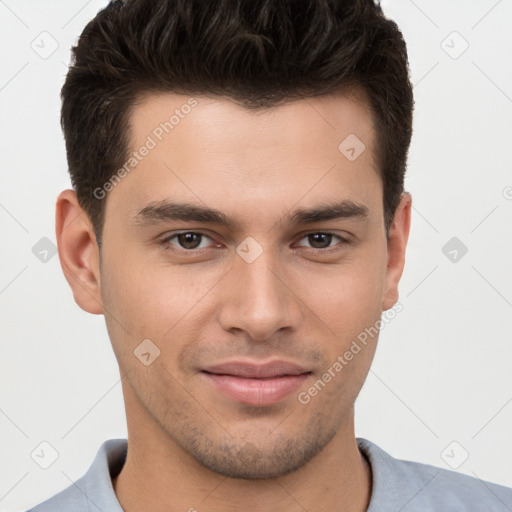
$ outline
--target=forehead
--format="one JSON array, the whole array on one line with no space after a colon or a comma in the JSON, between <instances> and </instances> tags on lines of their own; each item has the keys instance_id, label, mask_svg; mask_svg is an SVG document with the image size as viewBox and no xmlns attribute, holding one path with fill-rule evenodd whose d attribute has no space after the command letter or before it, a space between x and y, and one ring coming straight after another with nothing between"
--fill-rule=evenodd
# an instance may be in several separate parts
<instances>
[{"instance_id":1,"label":"forehead","mask_svg":"<svg viewBox=\"0 0 512 512\"><path fill-rule=\"evenodd\" d=\"M140 97L133 106L130 113L131 144L135 146L143 141L149 134L159 142L172 133L173 138L188 137L192 134L198 145L206 150L212 139L215 144L223 141L229 143L237 139L246 142L242 148L253 149L256 145L266 141L272 146L278 145L282 147L288 143L293 144L299 140L311 142L306 147L326 141L319 146L329 145L332 151L332 141L341 141L350 134L357 135L368 145L373 144L374 125L368 99L365 92L360 88L353 88L347 92L302 99L264 108L248 109L229 99L218 97L190 96L171 93L146 94Z\"/></svg>"},{"instance_id":2,"label":"forehead","mask_svg":"<svg viewBox=\"0 0 512 512\"><path fill-rule=\"evenodd\" d=\"M133 106L130 115L130 157L134 164L110 194L109 202L114 202L130 217L150 203L171 200L211 207L227 213L243 207L243 216L260 218L288 210L300 202L303 207L311 207L319 203L332 203L347 199L360 204L370 204L381 198L381 185L374 157L374 129L372 117L366 98L360 91L353 91L351 95L326 96L299 100L266 109L249 110L226 99L181 95L171 93L146 95Z\"/></svg>"}]
</instances>

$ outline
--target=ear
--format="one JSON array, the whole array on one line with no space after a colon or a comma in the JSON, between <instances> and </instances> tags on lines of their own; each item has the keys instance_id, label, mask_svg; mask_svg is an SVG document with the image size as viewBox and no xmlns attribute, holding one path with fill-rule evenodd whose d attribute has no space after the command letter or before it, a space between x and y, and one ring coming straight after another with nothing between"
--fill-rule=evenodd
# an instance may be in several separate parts
<instances>
[{"instance_id":1,"label":"ear","mask_svg":"<svg viewBox=\"0 0 512 512\"><path fill-rule=\"evenodd\" d=\"M93 228L87 214L81 207L73 190L64 190L59 194L56 204L56 237L60 262L66 279L72 290L75 301L82 309L92 314L103 314L103 308L100 290L99 252Z\"/></svg>"},{"instance_id":2,"label":"ear","mask_svg":"<svg viewBox=\"0 0 512 512\"><path fill-rule=\"evenodd\" d=\"M390 227L387 245L388 258L384 293L382 307L383 311L390 309L399 299L398 285L404 268L406 247L409 235L411 214L412 198L411 193L403 192L400 202L395 212L394 219Z\"/></svg>"}]
</instances>

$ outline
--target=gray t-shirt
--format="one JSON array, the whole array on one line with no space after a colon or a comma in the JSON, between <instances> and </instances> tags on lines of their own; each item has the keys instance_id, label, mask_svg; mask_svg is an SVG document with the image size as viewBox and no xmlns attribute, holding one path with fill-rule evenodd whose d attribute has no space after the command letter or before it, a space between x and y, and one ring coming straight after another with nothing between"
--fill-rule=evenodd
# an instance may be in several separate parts
<instances>
[{"instance_id":1,"label":"gray t-shirt","mask_svg":"<svg viewBox=\"0 0 512 512\"><path fill-rule=\"evenodd\" d=\"M512 489L455 472L429 465L396 459L380 448L366 439L358 438L357 443L361 452L371 464L373 482L371 500L366 512L512 512ZM112 486L112 478L119 474L125 462L128 444L126 439L109 439L102 444L90 468L81 478L62 491L26 512L123 512Z\"/></svg>"}]
</instances>

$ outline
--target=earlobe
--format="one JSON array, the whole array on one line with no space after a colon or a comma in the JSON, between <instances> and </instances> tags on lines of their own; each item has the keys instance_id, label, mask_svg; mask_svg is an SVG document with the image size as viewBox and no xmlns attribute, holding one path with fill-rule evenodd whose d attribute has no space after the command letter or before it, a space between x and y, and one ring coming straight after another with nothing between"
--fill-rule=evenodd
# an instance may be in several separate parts
<instances>
[{"instance_id":1,"label":"earlobe","mask_svg":"<svg viewBox=\"0 0 512 512\"><path fill-rule=\"evenodd\" d=\"M398 300L399 296L398 285L404 269L406 248L410 230L410 225L412 201L411 193L405 192L402 195L401 200L395 212L394 219L391 225L387 244L388 246L388 256L385 285L382 308L383 311L390 309Z\"/></svg>"},{"instance_id":2,"label":"earlobe","mask_svg":"<svg viewBox=\"0 0 512 512\"><path fill-rule=\"evenodd\" d=\"M101 297L99 263L99 251L92 225L86 213L79 204L75 192L69 189L61 192L57 198L56 207L56 237L60 262L66 279L72 290L75 301L82 309L92 314L103 314L103 309Z\"/></svg>"}]
</instances>

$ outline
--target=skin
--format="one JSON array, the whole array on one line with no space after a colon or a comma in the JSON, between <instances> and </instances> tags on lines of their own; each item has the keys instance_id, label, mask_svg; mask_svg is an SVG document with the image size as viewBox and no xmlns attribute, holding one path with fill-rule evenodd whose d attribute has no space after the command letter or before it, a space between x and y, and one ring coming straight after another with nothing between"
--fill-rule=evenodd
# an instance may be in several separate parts
<instances>
[{"instance_id":1,"label":"skin","mask_svg":"<svg viewBox=\"0 0 512 512\"><path fill-rule=\"evenodd\" d=\"M129 445L126 463L112 485L125 511L227 511L244 509L251 511L365 511L371 497L372 471L357 448L354 431L354 403L369 370L378 338L374 338L306 405L300 403L295 392L274 405L245 406L219 392L205 380L200 368L234 359L268 360L282 359L300 364L312 372L298 391L308 390L366 328L374 325L381 313L396 304L410 226L411 196L404 192L386 240L381 183L374 158L375 136L366 98L360 90L349 94L305 99L253 113L227 100L197 97L198 104L107 196L101 260L92 225L70 189L58 196L56 217L59 258L78 305L91 314L103 314L121 373L127 420ZM196 222L172 221L137 226L134 216L149 203L166 199L183 201L220 210L238 223L235 228ZM153 130L189 97L168 93L144 97L131 112L131 150L139 148ZM368 207L368 217L329 220L293 227L286 219L294 209L348 199ZM367 146L355 161L349 161L337 147L352 132ZM162 239L185 230L204 233L199 249L186 249L177 238L165 245ZM146 367L133 353L143 339L149 339L160 349L160 356ZM250 264L235 250L250 235L264 251ZM327 231L336 235L320 245L306 235Z\"/></svg>"}]
</instances>

